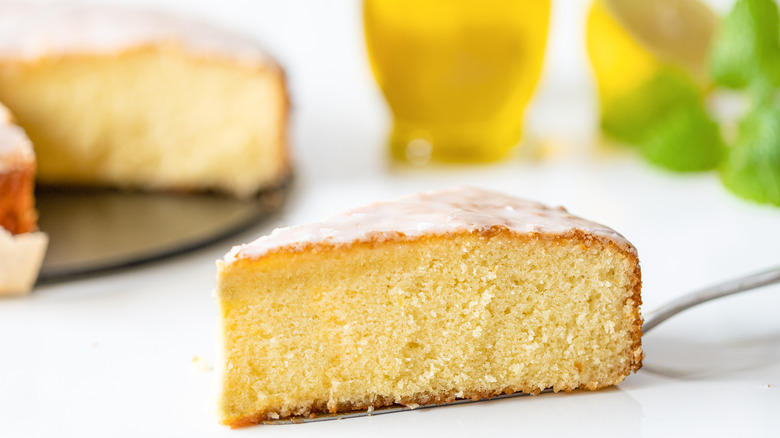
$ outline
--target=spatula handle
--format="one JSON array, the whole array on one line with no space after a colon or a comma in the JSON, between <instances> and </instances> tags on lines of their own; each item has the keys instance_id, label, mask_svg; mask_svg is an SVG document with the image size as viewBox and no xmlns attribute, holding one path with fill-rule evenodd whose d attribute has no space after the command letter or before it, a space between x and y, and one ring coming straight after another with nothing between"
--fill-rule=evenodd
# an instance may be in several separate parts
<instances>
[{"instance_id":1,"label":"spatula handle","mask_svg":"<svg viewBox=\"0 0 780 438\"><path fill-rule=\"evenodd\" d=\"M648 313L642 328L643 333L646 333L667 319L677 314L690 308L709 301L742 292L756 289L765 286L773 284L780 283L780 266L769 270L756 273L702 289L685 295L672 301L653 311Z\"/></svg>"}]
</instances>

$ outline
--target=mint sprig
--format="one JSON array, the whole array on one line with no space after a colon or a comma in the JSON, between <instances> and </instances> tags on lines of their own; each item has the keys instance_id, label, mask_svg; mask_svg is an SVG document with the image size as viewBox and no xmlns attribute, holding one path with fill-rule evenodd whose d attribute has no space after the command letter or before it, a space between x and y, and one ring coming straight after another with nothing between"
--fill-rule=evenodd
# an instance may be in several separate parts
<instances>
[{"instance_id":1,"label":"mint sprig","mask_svg":"<svg viewBox=\"0 0 780 438\"><path fill-rule=\"evenodd\" d=\"M632 92L612 102L602 113L602 125L605 132L615 138L630 144L639 145L643 155L648 161L658 166L675 171L699 171L712 169L717 166L722 152L723 146L717 124L707 114L701 92L688 73L674 67L668 66L659 70L652 78Z\"/></svg>"},{"instance_id":2,"label":"mint sprig","mask_svg":"<svg viewBox=\"0 0 780 438\"><path fill-rule=\"evenodd\" d=\"M728 150L726 159L720 169L720 176L725 186L730 190L741 197L763 203L769 203L780 206L780 107L769 103L764 103L752 109L746 117L740 122L738 137Z\"/></svg>"},{"instance_id":3,"label":"mint sprig","mask_svg":"<svg viewBox=\"0 0 780 438\"><path fill-rule=\"evenodd\" d=\"M713 45L710 57L711 73L717 85L747 92L752 102L752 107L740 122L736 140L729 144L720 171L721 180L728 189L741 197L759 202L780 205L780 108L777 100L780 93L780 15L777 4L772 0L738 0L725 19L722 28Z\"/></svg>"},{"instance_id":4,"label":"mint sprig","mask_svg":"<svg viewBox=\"0 0 780 438\"><path fill-rule=\"evenodd\" d=\"M777 5L773 0L738 0L730 12L724 19L720 30L714 41L710 54L710 71L717 85L733 89L750 89L753 95L760 98L768 87L776 87L780 85L780 16Z\"/></svg>"},{"instance_id":5,"label":"mint sprig","mask_svg":"<svg viewBox=\"0 0 780 438\"><path fill-rule=\"evenodd\" d=\"M671 67L667 67L654 74L650 79L631 92L616 99L603 109L602 116L602 127L605 133L616 139L636 146L653 133L655 122L681 101L688 105L699 100L699 93L692 81L683 72Z\"/></svg>"},{"instance_id":6,"label":"mint sprig","mask_svg":"<svg viewBox=\"0 0 780 438\"><path fill-rule=\"evenodd\" d=\"M702 102L678 102L674 105L660 118L656 122L652 133L644 138L640 143L641 150L643 157L651 163L670 170L683 172L711 170L717 167L722 156L724 147L717 123L712 120L704 109Z\"/></svg>"}]
</instances>

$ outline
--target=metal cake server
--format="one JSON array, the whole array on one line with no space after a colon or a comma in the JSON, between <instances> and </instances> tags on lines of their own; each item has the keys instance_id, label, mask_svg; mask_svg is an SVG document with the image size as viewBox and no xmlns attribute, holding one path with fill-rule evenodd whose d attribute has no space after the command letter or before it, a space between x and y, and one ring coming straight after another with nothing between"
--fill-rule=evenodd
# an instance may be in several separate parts
<instances>
[{"instance_id":1,"label":"metal cake server","mask_svg":"<svg viewBox=\"0 0 780 438\"><path fill-rule=\"evenodd\" d=\"M642 329L645 334L664 321L675 315L695 306L720 298L742 292L749 291L765 286L780 283L780 266L766 271L759 272L695 291L677 298L655 310L647 313Z\"/></svg>"},{"instance_id":2,"label":"metal cake server","mask_svg":"<svg viewBox=\"0 0 780 438\"><path fill-rule=\"evenodd\" d=\"M645 315L645 321L642 327L643 334L645 334L669 318L695 306L717 299L742 292L754 290L766 286L780 283L780 266L766 271L759 272L695 291L682 296ZM412 407L396 405L375 409L371 411L364 410L332 414L318 414L313 417L297 417L266 421L262 424L286 424L305 423L385 414L406 411L410 410L471 403L530 395L526 393L514 393L496 396L489 399L472 400L468 399L459 400L439 405L434 404ZM550 388L541 392L546 393L552 392Z\"/></svg>"}]
</instances>

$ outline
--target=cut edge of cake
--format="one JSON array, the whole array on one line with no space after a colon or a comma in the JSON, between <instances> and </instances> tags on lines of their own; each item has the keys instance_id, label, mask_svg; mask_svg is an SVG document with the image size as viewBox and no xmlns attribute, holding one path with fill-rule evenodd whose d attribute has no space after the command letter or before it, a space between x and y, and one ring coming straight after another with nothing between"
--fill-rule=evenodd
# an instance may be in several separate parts
<instances>
[{"instance_id":1,"label":"cut edge of cake","mask_svg":"<svg viewBox=\"0 0 780 438\"><path fill-rule=\"evenodd\" d=\"M13 235L5 229L0 228L0 269L0 296L23 295L29 293L35 283L46 252L48 241L48 235L39 231Z\"/></svg>"},{"instance_id":2,"label":"cut edge of cake","mask_svg":"<svg viewBox=\"0 0 780 438\"><path fill-rule=\"evenodd\" d=\"M38 180L40 184L115 187L122 189L190 192L210 191L246 198L276 191L288 183L292 175L288 128L290 106L285 73L279 63L254 40L196 19L179 17L155 11L115 5L67 4L46 5L17 1L0 3L0 98L15 113L18 123L25 127L38 152ZM170 86L159 91L184 97L183 109L161 107L147 117L139 112L148 107L143 93L120 94L125 104L102 105L100 111L78 114L60 122L47 114L71 114L79 111L60 108L69 97L50 98L57 90L80 89L76 96L101 95L96 100L102 102L111 85L141 87L150 80L119 79L121 75L114 71L108 84L102 84L99 69L91 69L89 78L81 80L66 68L81 62L92 65L101 60L110 65L125 61L135 68L147 60L156 73L160 62L172 75L188 65L200 75L219 77L222 82L197 81L195 86L188 88L191 81L163 78ZM17 83L19 76L27 82L41 66L53 66L67 82L50 84L54 89L40 91L42 101L31 105ZM76 122L89 119L90 126L102 122L122 128L119 138L127 138L125 143L150 146L119 154L105 138L113 138L103 127L95 132ZM156 121L174 119L180 125L210 127L201 132L221 132L210 136L187 134L188 130L169 130ZM233 96L231 103L209 109L209 99L194 99L202 93L208 96ZM209 153L191 154L192 147L187 138L207 147L196 149ZM155 137L152 142L144 142L145 125ZM60 156L57 152L61 145L68 146L68 153ZM101 86L97 91L89 87L92 82ZM181 99L162 99L167 102L177 102ZM73 131L82 132L80 136L69 135ZM165 148L156 147L158 138ZM159 85L143 88L158 89Z\"/></svg>"}]
</instances>

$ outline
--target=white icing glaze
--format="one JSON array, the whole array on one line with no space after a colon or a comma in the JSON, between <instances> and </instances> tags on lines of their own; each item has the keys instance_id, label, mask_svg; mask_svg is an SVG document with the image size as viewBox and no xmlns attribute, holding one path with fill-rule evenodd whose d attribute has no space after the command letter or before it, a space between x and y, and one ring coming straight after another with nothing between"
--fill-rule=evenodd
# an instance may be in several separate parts
<instances>
[{"instance_id":1,"label":"white icing glaze","mask_svg":"<svg viewBox=\"0 0 780 438\"><path fill-rule=\"evenodd\" d=\"M572 215L562 208L550 208L538 203L519 199L498 193L469 187L459 187L450 189L406 196L392 201L370 204L332 216L320 222L294 227L280 228L250 243L234 247L222 260L226 263L245 258L258 258L269 252L279 249L297 250L311 244L348 244L362 241L392 239L402 236L415 237L427 234L441 234L484 230L500 225L520 234L537 233L549 235L566 235L576 230L610 241L635 254L636 250L623 236L610 228Z\"/></svg>"},{"instance_id":2,"label":"white icing glaze","mask_svg":"<svg viewBox=\"0 0 780 438\"><path fill-rule=\"evenodd\" d=\"M47 56L90 53L115 53L122 50L151 44L168 43L178 44L195 55L228 57L240 63L255 66L277 66L254 41L202 24L174 18L163 14L114 6L65 3L43 3L27 1L0 1L0 59L23 60L35 60Z\"/></svg>"},{"instance_id":3,"label":"white icing glaze","mask_svg":"<svg viewBox=\"0 0 780 438\"><path fill-rule=\"evenodd\" d=\"M4 171L8 167L20 161L29 161L34 159L32 146L23 129L18 126L13 124L11 115L7 108L0 104L0 171Z\"/></svg>"}]
</instances>

